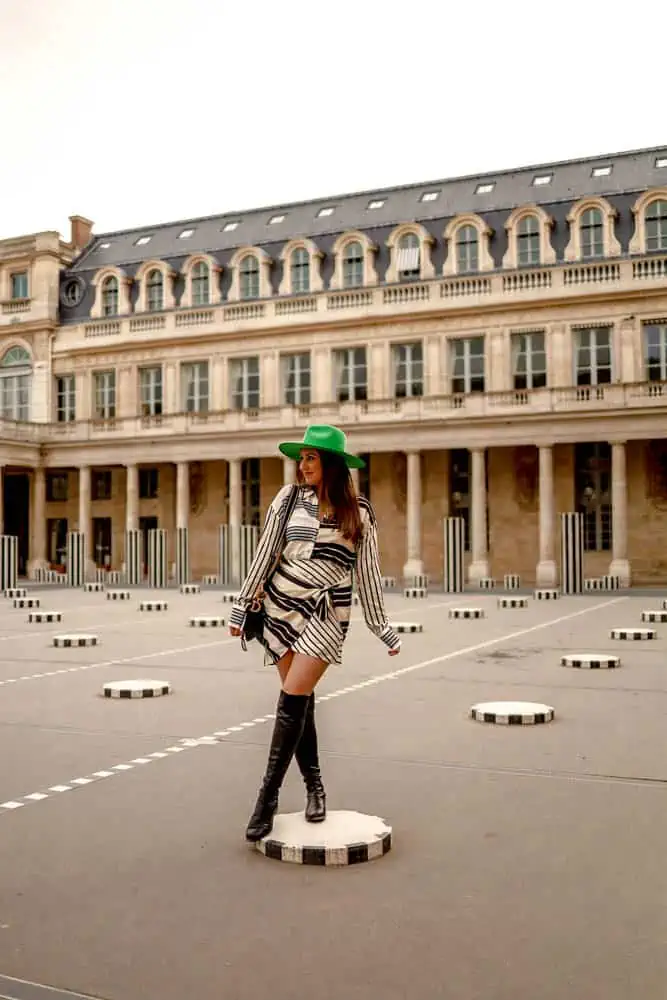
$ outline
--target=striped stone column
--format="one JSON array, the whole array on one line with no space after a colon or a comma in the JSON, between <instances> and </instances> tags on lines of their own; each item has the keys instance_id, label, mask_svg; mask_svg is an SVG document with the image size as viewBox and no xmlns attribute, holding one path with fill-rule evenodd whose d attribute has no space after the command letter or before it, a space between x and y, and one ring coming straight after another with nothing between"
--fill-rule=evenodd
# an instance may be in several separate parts
<instances>
[{"instance_id":1,"label":"striped stone column","mask_svg":"<svg viewBox=\"0 0 667 1000\"><path fill-rule=\"evenodd\" d=\"M188 527L177 527L176 532L176 582L180 585L191 582L189 551L189 531Z\"/></svg>"},{"instance_id":2,"label":"striped stone column","mask_svg":"<svg viewBox=\"0 0 667 1000\"><path fill-rule=\"evenodd\" d=\"M18 573L18 537L4 534L0 536L0 590L3 591L8 589L17 587Z\"/></svg>"},{"instance_id":3,"label":"striped stone column","mask_svg":"<svg viewBox=\"0 0 667 1000\"><path fill-rule=\"evenodd\" d=\"M86 553L86 537L84 533L80 531L72 531L67 533L67 566L66 570L67 586L79 588L83 586L85 579Z\"/></svg>"},{"instance_id":4,"label":"striped stone column","mask_svg":"<svg viewBox=\"0 0 667 1000\"><path fill-rule=\"evenodd\" d=\"M568 512L561 514L561 590L563 594L578 594L583 592L583 553L584 517L581 513Z\"/></svg>"},{"instance_id":5,"label":"striped stone column","mask_svg":"<svg viewBox=\"0 0 667 1000\"><path fill-rule=\"evenodd\" d=\"M140 585L142 581L142 570L143 566L142 555L142 535L140 529L128 529L125 533L125 569L126 583L129 585Z\"/></svg>"},{"instance_id":6,"label":"striped stone column","mask_svg":"<svg viewBox=\"0 0 667 1000\"><path fill-rule=\"evenodd\" d=\"M447 517L444 521L444 592L449 593L459 593L464 591L464 558L465 536L465 520L460 517Z\"/></svg>"},{"instance_id":7,"label":"striped stone column","mask_svg":"<svg viewBox=\"0 0 667 1000\"><path fill-rule=\"evenodd\" d=\"M148 586L152 588L166 588L168 580L167 541L167 530L159 528L148 530Z\"/></svg>"}]
</instances>

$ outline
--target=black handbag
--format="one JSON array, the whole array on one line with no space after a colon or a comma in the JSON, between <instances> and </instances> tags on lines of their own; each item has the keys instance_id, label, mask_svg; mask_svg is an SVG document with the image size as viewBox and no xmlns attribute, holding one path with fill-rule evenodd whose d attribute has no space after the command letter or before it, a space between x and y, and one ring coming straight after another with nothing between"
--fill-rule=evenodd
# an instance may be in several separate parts
<instances>
[{"instance_id":1,"label":"black handbag","mask_svg":"<svg viewBox=\"0 0 667 1000\"><path fill-rule=\"evenodd\" d=\"M294 485L284 513L277 543L276 553L267 576L256 592L246 610L241 641L242 648L247 650L247 641L262 640L266 614L264 604L266 586L277 567L281 559L288 523L297 503L299 486Z\"/></svg>"}]
</instances>

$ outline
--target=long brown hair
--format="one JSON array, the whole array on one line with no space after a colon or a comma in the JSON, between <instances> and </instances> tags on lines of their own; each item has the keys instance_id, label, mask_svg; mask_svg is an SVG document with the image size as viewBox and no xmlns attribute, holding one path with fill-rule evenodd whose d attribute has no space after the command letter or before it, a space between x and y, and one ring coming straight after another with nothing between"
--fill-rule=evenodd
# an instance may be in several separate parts
<instances>
[{"instance_id":1,"label":"long brown hair","mask_svg":"<svg viewBox=\"0 0 667 1000\"><path fill-rule=\"evenodd\" d=\"M328 501L333 509L335 520L343 536L356 545L361 536L362 527L360 510L350 472L343 458L333 453L318 450L322 467L322 479L321 492L322 498ZM303 477L297 463L297 482L304 483Z\"/></svg>"}]
</instances>

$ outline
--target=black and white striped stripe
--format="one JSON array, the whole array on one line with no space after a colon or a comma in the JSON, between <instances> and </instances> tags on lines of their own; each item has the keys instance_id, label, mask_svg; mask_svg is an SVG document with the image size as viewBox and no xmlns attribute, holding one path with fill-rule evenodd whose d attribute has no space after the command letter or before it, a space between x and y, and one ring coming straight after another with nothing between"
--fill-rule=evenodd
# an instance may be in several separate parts
<instances>
[{"instance_id":1,"label":"black and white striped stripe","mask_svg":"<svg viewBox=\"0 0 667 1000\"><path fill-rule=\"evenodd\" d=\"M142 535L140 529L128 529L125 533L125 582L129 585L137 586L141 584L142 580Z\"/></svg>"},{"instance_id":2,"label":"black and white striped stripe","mask_svg":"<svg viewBox=\"0 0 667 1000\"><path fill-rule=\"evenodd\" d=\"M167 530L158 528L149 530L148 535L148 587L153 588L166 588L168 579L167 564Z\"/></svg>"},{"instance_id":3,"label":"black and white striped stripe","mask_svg":"<svg viewBox=\"0 0 667 1000\"><path fill-rule=\"evenodd\" d=\"M18 577L18 537L4 534L0 536L0 590L4 590L16 588Z\"/></svg>"},{"instance_id":4,"label":"black and white striped stripe","mask_svg":"<svg viewBox=\"0 0 667 1000\"><path fill-rule=\"evenodd\" d=\"M584 591L583 578L583 535L584 523L583 514L568 512L561 514L561 589L563 594L580 594Z\"/></svg>"},{"instance_id":5,"label":"black and white striped stripe","mask_svg":"<svg viewBox=\"0 0 667 1000\"><path fill-rule=\"evenodd\" d=\"M77 588L82 587L85 581L86 539L85 535L81 532L77 531L72 531L67 533L67 567L66 571L67 579L67 586Z\"/></svg>"}]
</instances>

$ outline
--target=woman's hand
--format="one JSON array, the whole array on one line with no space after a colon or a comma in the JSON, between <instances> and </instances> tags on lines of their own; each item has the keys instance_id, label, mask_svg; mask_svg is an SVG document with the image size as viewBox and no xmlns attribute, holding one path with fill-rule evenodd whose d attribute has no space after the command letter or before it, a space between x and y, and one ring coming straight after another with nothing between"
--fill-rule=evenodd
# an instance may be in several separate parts
<instances>
[{"instance_id":1,"label":"woman's hand","mask_svg":"<svg viewBox=\"0 0 667 1000\"><path fill-rule=\"evenodd\" d=\"M234 637L238 637L242 635L242 630L239 628L234 626L230 626L229 630L229 634Z\"/></svg>"},{"instance_id":2,"label":"woman's hand","mask_svg":"<svg viewBox=\"0 0 667 1000\"><path fill-rule=\"evenodd\" d=\"M400 645L399 647L392 649L389 650L388 653L389 656L394 656L399 654L400 652Z\"/></svg>"}]
</instances>

